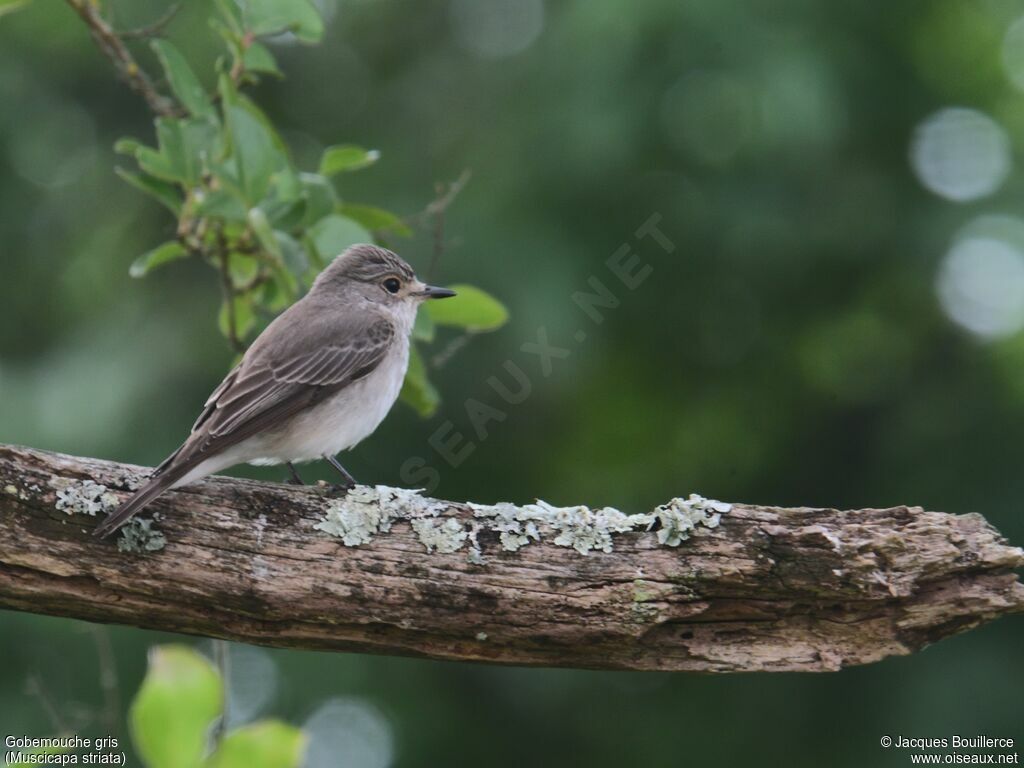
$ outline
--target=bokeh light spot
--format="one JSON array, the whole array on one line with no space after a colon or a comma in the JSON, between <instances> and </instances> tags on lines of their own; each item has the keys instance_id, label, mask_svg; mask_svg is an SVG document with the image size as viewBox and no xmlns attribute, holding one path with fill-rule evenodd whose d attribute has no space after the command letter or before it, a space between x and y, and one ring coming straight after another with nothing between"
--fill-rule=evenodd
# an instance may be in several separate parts
<instances>
[{"instance_id":1,"label":"bokeh light spot","mask_svg":"<svg viewBox=\"0 0 1024 768\"><path fill-rule=\"evenodd\" d=\"M544 25L544 0L452 0L450 11L456 40L465 50L482 58L501 58L517 54L529 47L539 37Z\"/></svg>"},{"instance_id":2,"label":"bokeh light spot","mask_svg":"<svg viewBox=\"0 0 1024 768\"><path fill-rule=\"evenodd\" d=\"M310 738L304 768L335 768L341 764L349 768L385 768L392 764L394 753L392 729L386 718L370 703L354 697L340 697L329 700L320 706L306 721L304 729Z\"/></svg>"},{"instance_id":3,"label":"bokeh light spot","mask_svg":"<svg viewBox=\"0 0 1024 768\"><path fill-rule=\"evenodd\" d=\"M911 149L911 164L921 183L929 190L940 196L956 202L970 201L991 194L1003 183L1011 169L1010 142L1003 129L984 113L964 108L946 108L929 117L918 126L913 137Z\"/></svg>"},{"instance_id":4,"label":"bokeh light spot","mask_svg":"<svg viewBox=\"0 0 1024 768\"><path fill-rule=\"evenodd\" d=\"M987 237L969 237L955 243L946 256L939 271L936 290L943 310L951 320L979 337L988 340L1009 336L1024 328L1024 254L1015 246L1003 240Z\"/></svg>"},{"instance_id":5,"label":"bokeh light spot","mask_svg":"<svg viewBox=\"0 0 1024 768\"><path fill-rule=\"evenodd\" d=\"M230 683L229 694L228 727L233 728L251 721L264 712L268 705L273 701L278 689L278 673L276 665L268 652L259 648L237 644L232 644L230 651L229 678Z\"/></svg>"}]
</instances>

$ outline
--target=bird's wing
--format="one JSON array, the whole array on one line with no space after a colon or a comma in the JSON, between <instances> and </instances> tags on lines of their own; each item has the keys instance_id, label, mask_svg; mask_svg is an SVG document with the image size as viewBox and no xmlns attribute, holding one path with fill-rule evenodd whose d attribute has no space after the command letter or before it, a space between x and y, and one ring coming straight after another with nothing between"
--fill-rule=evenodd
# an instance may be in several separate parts
<instances>
[{"instance_id":1,"label":"bird's wing","mask_svg":"<svg viewBox=\"0 0 1024 768\"><path fill-rule=\"evenodd\" d=\"M251 360L245 360L233 369L211 396L193 428L192 435L173 457L160 470L187 464L191 466L255 434L281 424L294 414L321 401L350 383L367 375L380 364L394 338L395 330L388 320L378 316L365 318L346 327L344 338L337 337L325 345L267 352Z\"/></svg>"}]
</instances>

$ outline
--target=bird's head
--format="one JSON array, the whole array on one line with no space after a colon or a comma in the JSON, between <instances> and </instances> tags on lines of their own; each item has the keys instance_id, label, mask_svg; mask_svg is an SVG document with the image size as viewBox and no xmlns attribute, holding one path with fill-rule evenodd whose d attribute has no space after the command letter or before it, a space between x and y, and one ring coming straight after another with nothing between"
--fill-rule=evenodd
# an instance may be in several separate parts
<instances>
[{"instance_id":1,"label":"bird's head","mask_svg":"<svg viewBox=\"0 0 1024 768\"><path fill-rule=\"evenodd\" d=\"M322 271L313 284L310 293L323 297L347 300L360 297L370 302L400 313L414 315L419 304L428 299L438 299L454 296L455 292L450 289L428 285L418 279L408 263L390 250L372 244L357 244L350 247L337 257Z\"/></svg>"}]
</instances>

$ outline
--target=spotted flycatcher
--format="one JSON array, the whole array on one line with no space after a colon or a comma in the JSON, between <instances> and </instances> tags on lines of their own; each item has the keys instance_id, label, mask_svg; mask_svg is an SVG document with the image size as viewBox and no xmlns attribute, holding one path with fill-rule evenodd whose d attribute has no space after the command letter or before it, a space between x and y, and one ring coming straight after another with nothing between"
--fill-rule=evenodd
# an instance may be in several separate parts
<instances>
[{"instance_id":1,"label":"spotted flycatcher","mask_svg":"<svg viewBox=\"0 0 1024 768\"><path fill-rule=\"evenodd\" d=\"M292 463L326 459L340 472L348 487L355 483L334 455L357 444L375 430L397 399L408 364L410 335L418 306L425 300L456 295L452 290L425 285L402 258L384 248L363 244L349 247L318 276L308 294L275 319L255 340L242 359L210 396L185 442L155 470L148 481L93 532L102 537L112 533L164 491L181 486L237 464L287 464L297 479Z\"/></svg>"}]
</instances>

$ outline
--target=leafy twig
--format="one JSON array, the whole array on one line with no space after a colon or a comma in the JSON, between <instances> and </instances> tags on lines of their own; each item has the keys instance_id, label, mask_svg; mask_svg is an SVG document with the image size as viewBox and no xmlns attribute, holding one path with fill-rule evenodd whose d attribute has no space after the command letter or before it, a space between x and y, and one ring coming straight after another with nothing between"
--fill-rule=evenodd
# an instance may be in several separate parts
<instances>
[{"instance_id":1,"label":"leafy twig","mask_svg":"<svg viewBox=\"0 0 1024 768\"><path fill-rule=\"evenodd\" d=\"M154 22L148 25L129 30L121 30L116 33L122 40L127 39L148 39L159 35L170 22L174 19L181 8L181 2L176 2L159 18Z\"/></svg>"},{"instance_id":2,"label":"leafy twig","mask_svg":"<svg viewBox=\"0 0 1024 768\"><path fill-rule=\"evenodd\" d=\"M159 93L151 79L141 67L125 45L121 36L101 16L97 6L89 0L67 0L68 4L73 8L87 25L94 40L131 88L143 97L152 111L161 116L174 116L178 114L178 110L172 100Z\"/></svg>"}]
</instances>

